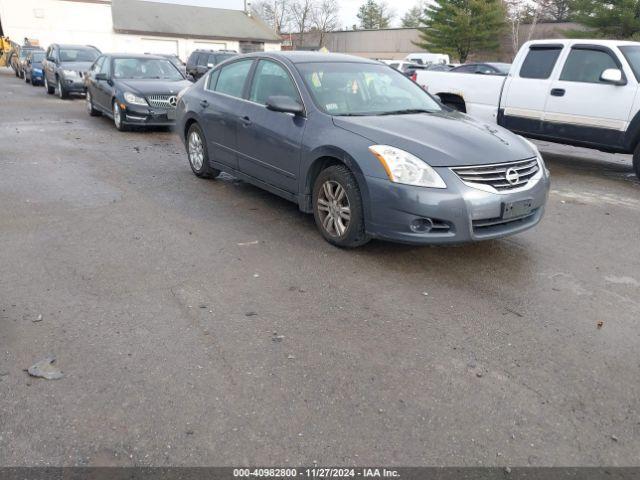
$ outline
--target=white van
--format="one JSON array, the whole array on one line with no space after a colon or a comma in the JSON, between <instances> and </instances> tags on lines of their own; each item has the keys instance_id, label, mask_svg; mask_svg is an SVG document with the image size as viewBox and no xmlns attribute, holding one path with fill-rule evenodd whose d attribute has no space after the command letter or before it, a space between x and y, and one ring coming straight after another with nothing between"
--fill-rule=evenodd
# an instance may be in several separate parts
<instances>
[{"instance_id":1,"label":"white van","mask_svg":"<svg viewBox=\"0 0 640 480\"><path fill-rule=\"evenodd\" d=\"M425 53L412 53L408 55L405 59L405 61L416 63L421 65L440 64L450 64L450 59L449 55L445 54L428 53L424 52Z\"/></svg>"}]
</instances>

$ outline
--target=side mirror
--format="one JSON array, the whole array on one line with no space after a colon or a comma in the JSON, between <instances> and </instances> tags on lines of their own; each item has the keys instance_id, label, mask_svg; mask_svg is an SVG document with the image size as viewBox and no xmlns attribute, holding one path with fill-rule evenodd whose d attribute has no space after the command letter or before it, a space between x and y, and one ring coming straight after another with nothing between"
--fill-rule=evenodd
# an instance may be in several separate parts
<instances>
[{"instance_id":1,"label":"side mirror","mask_svg":"<svg viewBox=\"0 0 640 480\"><path fill-rule=\"evenodd\" d=\"M623 76L623 72L619 69L611 68L612 69L607 69L603 71L600 77L600 81L606 83L616 85L626 85L626 81Z\"/></svg>"},{"instance_id":2,"label":"side mirror","mask_svg":"<svg viewBox=\"0 0 640 480\"><path fill-rule=\"evenodd\" d=\"M286 96L272 96L267 99L266 106L268 110L285 113L290 113L296 115L301 115L304 110L302 106L299 102L290 97Z\"/></svg>"},{"instance_id":3,"label":"side mirror","mask_svg":"<svg viewBox=\"0 0 640 480\"><path fill-rule=\"evenodd\" d=\"M95 79L98 81L107 81L109 80L107 74L103 73L98 73L97 75L96 73Z\"/></svg>"},{"instance_id":4,"label":"side mirror","mask_svg":"<svg viewBox=\"0 0 640 480\"><path fill-rule=\"evenodd\" d=\"M212 63L208 63L207 65L207 69L208 68L210 69L214 67L214 64Z\"/></svg>"}]
</instances>

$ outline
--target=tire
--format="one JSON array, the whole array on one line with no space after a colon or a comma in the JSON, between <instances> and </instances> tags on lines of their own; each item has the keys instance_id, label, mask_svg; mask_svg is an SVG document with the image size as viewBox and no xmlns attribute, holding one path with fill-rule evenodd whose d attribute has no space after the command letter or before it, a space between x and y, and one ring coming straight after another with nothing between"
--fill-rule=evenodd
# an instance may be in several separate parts
<instances>
[{"instance_id":1,"label":"tire","mask_svg":"<svg viewBox=\"0 0 640 480\"><path fill-rule=\"evenodd\" d=\"M56 89L50 86L47 78L45 74L44 76L44 80L43 80L46 93L50 95L54 94Z\"/></svg>"},{"instance_id":2,"label":"tire","mask_svg":"<svg viewBox=\"0 0 640 480\"><path fill-rule=\"evenodd\" d=\"M86 108L89 115L93 117L100 116L101 112L94 108L92 97L89 91L87 91L85 99L86 99Z\"/></svg>"},{"instance_id":3,"label":"tire","mask_svg":"<svg viewBox=\"0 0 640 480\"><path fill-rule=\"evenodd\" d=\"M194 174L200 178L215 178L220 174L220 170L215 169L210 166L207 145L204 134L200 126L195 122L189 129L187 135L186 148L190 166Z\"/></svg>"},{"instance_id":4,"label":"tire","mask_svg":"<svg viewBox=\"0 0 640 480\"><path fill-rule=\"evenodd\" d=\"M633 155L633 169L635 174L640 181L640 143L636 148Z\"/></svg>"},{"instance_id":5,"label":"tire","mask_svg":"<svg viewBox=\"0 0 640 480\"><path fill-rule=\"evenodd\" d=\"M370 237L366 234L364 224L364 214L362 198L356 179L350 170L345 165L334 165L327 168L320 173L314 183L312 200L315 222L322 235L329 243L342 248L353 248L363 245L369 241Z\"/></svg>"},{"instance_id":6,"label":"tire","mask_svg":"<svg viewBox=\"0 0 640 480\"><path fill-rule=\"evenodd\" d=\"M124 132L128 130L128 127L123 123L122 116L123 114L119 105L118 104L117 100L114 100L112 104L112 108L114 125L118 131Z\"/></svg>"},{"instance_id":7,"label":"tire","mask_svg":"<svg viewBox=\"0 0 640 480\"><path fill-rule=\"evenodd\" d=\"M58 78L57 82L57 86L56 91L57 89L58 97L61 99L65 99L69 96L68 95L62 84L61 80Z\"/></svg>"}]
</instances>

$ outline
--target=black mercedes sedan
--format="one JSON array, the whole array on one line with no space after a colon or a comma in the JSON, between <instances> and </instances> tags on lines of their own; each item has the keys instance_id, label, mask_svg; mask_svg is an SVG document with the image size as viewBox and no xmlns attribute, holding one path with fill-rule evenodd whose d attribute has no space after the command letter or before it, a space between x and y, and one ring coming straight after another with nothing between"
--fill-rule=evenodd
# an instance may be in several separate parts
<instances>
[{"instance_id":1,"label":"black mercedes sedan","mask_svg":"<svg viewBox=\"0 0 640 480\"><path fill-rule=\"evenodd\" d=\"M117 129L123 131L133 126L147 127L156 126L173 126L175 122L177 95L181 90L191 85L169 59L157 55L106 54L99 57L92 66L85 79L87 112L92 116L105 115L112 118Z\"/></svg>"}]
</instances>

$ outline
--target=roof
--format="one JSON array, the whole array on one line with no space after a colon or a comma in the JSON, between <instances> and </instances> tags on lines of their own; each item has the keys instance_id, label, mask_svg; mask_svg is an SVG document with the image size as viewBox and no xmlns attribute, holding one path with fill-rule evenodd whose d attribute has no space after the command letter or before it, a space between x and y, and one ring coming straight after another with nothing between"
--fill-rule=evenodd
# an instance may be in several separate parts
<instances>
[{"instance_id":1,"label":"roof","mask_svg":"<svg viewBox=\"0 0 640 480\"><path fill-rule=\"evenodd\" d=\"M247 15L244 11L203 7L136 0L112 0L112 15L114 30L120 33L137 33L205 39L229 39L253 41L281 42L282 40L275 32L258 18Z\"/></svg>"},{"instance_id":2,"label":"roof","mask_svg":"<svg viewBox=\"0 0 640 480\"><path fill-rule=\"evenodd\" d=\"M311 52L307 51L276 51L272 52L255 54L255 56L271 56L277 58L285 58L295 64L302 63L312 63L316 62L321 63L326 62L337 63L335 62L346 63L359 63L378 64L379 62L361 57L336 53Z\"/></svg>"}]
</instances>

